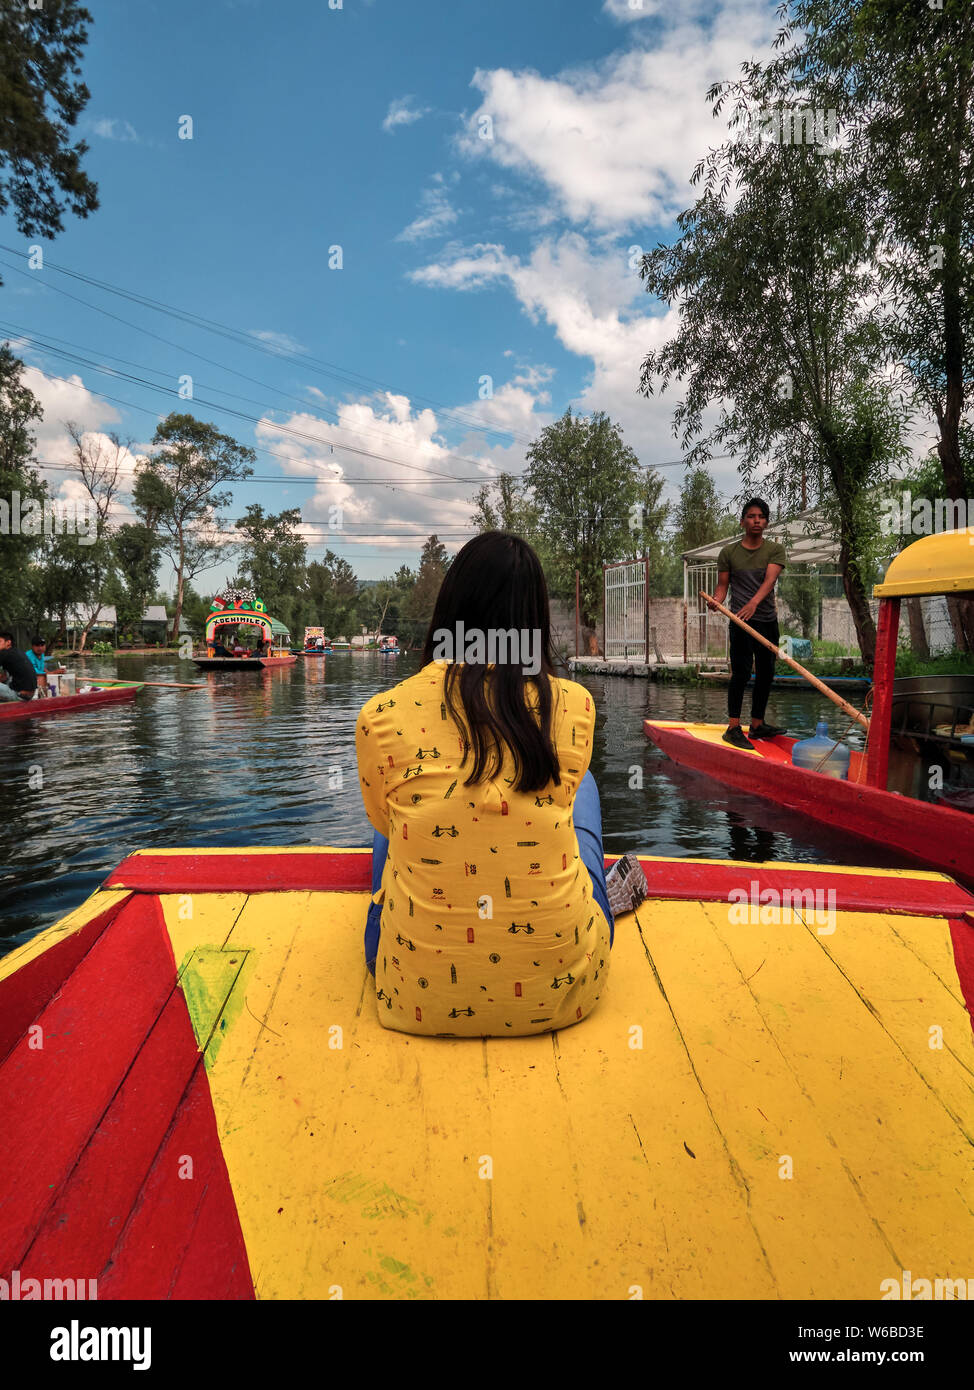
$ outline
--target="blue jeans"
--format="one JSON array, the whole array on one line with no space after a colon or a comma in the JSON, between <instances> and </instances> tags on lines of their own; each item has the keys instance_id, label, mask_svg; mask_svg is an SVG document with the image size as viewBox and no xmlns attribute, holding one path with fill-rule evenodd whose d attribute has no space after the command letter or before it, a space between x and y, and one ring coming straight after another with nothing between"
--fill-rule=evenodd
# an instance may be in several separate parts
<instances>
[{"instance_id":1,"label":"blue jeans","mask_svg":"<svg viewBox=\"0 0 974 1390\"><path fill-rule=\"evenodd\" d=\"M598 789L591 771L587 771L579 786L573 804L573 819L581 860L588 869L592 879L594 899L606 916L610 931L610 948L614 938L614 918L608 900L605 876L601 810ZM381 904L370 903L365 933L365 947L366 963L374 976L381 928ZM380 887L388 850L388 839L374 830L372 860L372 893L377 893Z\"/></svg>"}]
</instances>

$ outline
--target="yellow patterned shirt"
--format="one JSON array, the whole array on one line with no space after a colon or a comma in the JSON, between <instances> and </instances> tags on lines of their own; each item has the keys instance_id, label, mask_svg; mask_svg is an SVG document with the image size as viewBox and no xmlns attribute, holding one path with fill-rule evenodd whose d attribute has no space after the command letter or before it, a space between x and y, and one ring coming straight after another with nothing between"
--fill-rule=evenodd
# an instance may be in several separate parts
<instances>
[{"instance_id":1,"label":"yellow patterned shirt","mask_svg":"<svg viewBox=\"0 0 974 1390\"><path fill-rule=\"evenodd\" d=\"M445 663L440 660L366 703L356 725L356 747L363 800L371 825L390 840L380 891L372 899L383 906L375 981L379 1018L385 1027L409 1033L445 1036L512 1036L546 1032L578 1022L592 1010L606 981L610 956L608 922L593 896L591 876L580 858L572 818L573 796L590 763L595 717L592 696L578 683L553 678L553 736L562 782L530 793L512 791L513 762L508 749L496 779L464 787L472 762L462 769L463 739L445 703Z\"/></svg>"}]
</instances>

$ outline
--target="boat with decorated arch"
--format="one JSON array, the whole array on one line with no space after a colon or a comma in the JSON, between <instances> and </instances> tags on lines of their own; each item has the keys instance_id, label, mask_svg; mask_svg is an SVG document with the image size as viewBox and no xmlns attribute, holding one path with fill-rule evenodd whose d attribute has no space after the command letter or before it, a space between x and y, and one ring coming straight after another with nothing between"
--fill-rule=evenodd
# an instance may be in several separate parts
<instances>
[{"instance_id":1,"label":"boat with decorated arch","mask_svg":"<svg viewBox=\"0 0 974 1390\"><path fill-rule=\"evenodd\" d=\"M289 636L287 628L268 614L264 603L252 589L230 588L214 599L205 625L205 649L192 659L199 669L250 669L273 668L294 664L297 660L283 640ZM240 629L256 629L259 635L256 641L244 647Z\"/></svg>"}]
</instances>

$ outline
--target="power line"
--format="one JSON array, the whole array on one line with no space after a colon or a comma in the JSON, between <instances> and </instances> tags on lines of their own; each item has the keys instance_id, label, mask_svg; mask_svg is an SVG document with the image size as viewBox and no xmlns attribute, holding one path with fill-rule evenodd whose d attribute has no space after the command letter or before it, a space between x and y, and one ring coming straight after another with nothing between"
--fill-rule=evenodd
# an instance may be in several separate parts
<instances>
[{"instance_id":1,"label":"power line","mask_svg":"<svg viewBox=\"0 0 974 1390\"><path fill-rule=\"evenodd\" d=\"M510 429L493 429L474 421L430 398L396 391L376 379L352 372L344 372L307 355L277 348L262 342L244 331L230 328L186 311L173 308L151 298L129 291L47 260L45 267L136 303L228 338L238 344L276 358L308 365L326 375L359 389L362 383L395 394L407 395L410 400L434 406L445 418L486 436L506 437L526 446L535 442L532 438ZM302 398L266 383L166 338L49 283L47 287L88 308L100 313L180 351L277 394L296 401L307 409L312 408ZM646 465L653 469L685 466L685 457ZM341 429L357 435L370 434L390 439L395 438L382 431L353 430L342 424ZM36 279L35 275L0 260L7 268L28 279ZM450 452L447 456L477 467L477 461ZM26 254L0 243L0 249L26 260ZM323 406L316 408L320 413L334 416L339 424L338 413ZM735 455L714 455L708 462L726 461ZM235 395L213 386L207 388L226 395ZM212 404L213 409L223 409L217 404Z\"/></svg>"},{"instance_id":2,"label":"power line","mask_svg":"<svg viewBox=\"0 0 974 1390\"><path fill-rule=\"evenodd\" d=\"M300 404L306 412L331 416L340 429L354 436L372 436L398 443L395 436L383 431L354 428L342 423L338 412L326 406L311 405L303 398L282 390L238 371L222 363L186 348L167 339L159 338L159 335L148 334L160 341L222 370L230 372L271 392L282 395ZM39 344L42 349L70 361L76 360L106 374L126 377L125 373L111 372L92 363L55 347L41 339L35 337L20 325L7 321L9 327L19 337L28 342ZM167 375L158 369L130 361L102 351L96 348L89 348L49 335L54 343L60 342L70 347L79 348L81 352L96 353L100 358L123 363L125 365L137 367L141 371L153 372L157 375ZM257 405L268 413L276 408L261 401L239 395L213 385L206 385L206 389ZM452 459L476 467L479 462L448 450L444 455L444 459ZM77 298L54 286L50 286L56 291L85 306L107 314L108 312ZM138 331L147 332L137 325L113 315L107 315ZM27 274L0 260L1 264L21 275ZM333 449L335 445L331 440L321 440L320 443L326 444ZM269 420L267 423L274 428L284 428ZM230 409L214 403L213 409ZM162 390L167 388L153 386L153 389ZM351 447L340 443L337 447Z\"/></svg>"},{"instance_id":3,"label":"power line","mask_svg":"<svg viewBox=\"0 0 974 1390\"><path fill-rule=\"evenodd\" d=\"M512 430L491 428L430 398L396 390L377 380L293 350L289 350L265 343L246 332L126 289L74 270L50 260L45 260L45 267L86 284L222 337L269 356L294 362L322 375L358 390L376 387L390 394L407 395L411 400L433 406L454 424L485 436L506 437L523 444L531 444L531 439ZM0 243L0 249L26 260L27 254ZM116 318L107 311L74 296L67 295L80 303ZM129 323L131 328L159 337L138 325ZM30 278L30 273L8 265L13 270ZM57 292L68 294L52 285Z\"/></svg>"}]
</instances>

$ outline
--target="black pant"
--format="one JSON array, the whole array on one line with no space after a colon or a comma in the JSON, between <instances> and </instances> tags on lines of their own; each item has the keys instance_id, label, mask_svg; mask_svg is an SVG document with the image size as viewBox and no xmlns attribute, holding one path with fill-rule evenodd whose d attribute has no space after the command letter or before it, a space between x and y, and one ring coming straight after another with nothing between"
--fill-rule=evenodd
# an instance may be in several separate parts
<instances>
[{"instance_id":1,"label":"black pant","mask_svg":"<svg viewBox=\"0 0 974 1390\"><path fill-rule=\"evenodd\" d=\"M752 718L763 720L774 675L776 657L766 647L755 641L733 622L729 634L729 647L731 678L728 690L728 712L730 717L740 717L744 693L754 666L755 682L751 705ZM748 625L777 646L780 642L778 621L759 621L751 619Z\"/></svg>"}]
</instances>

